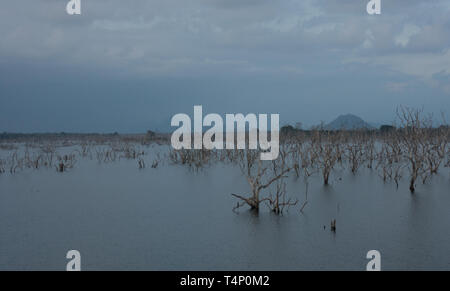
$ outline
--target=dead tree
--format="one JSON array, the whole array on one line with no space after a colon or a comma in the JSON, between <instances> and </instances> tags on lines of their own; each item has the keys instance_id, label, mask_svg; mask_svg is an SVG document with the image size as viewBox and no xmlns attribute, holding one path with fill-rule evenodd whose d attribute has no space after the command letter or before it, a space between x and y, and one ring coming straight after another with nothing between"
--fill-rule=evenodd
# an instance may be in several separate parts
<instances>
[{"instance_id":1,"label":"dead tree","mask_svg":"<svg viewBox=\"0 0 450 291\"><path fill-rule=\"evenodd\" d=\"M363 150L363 146L361 142L357 141L357 142L347 145L347 149L346 147L348 157L351 167L351 171L354 175L357 172L360 166L363 162L363 157L364 153Z\"/></svg>"},{"instance_id":2,"label":"dead tree","mask_svg":"<svg viewBox=\"0 0 450 291\"><path fill-rule=\"evenodd\" d=\"M284 169L293 169L286 166L286 160L290 157L287 157L288 153L284 152L284 146L280 153L280 159L272 161L271 175L275 177L281 177L275 181L276 185L276 191L274 197L271 194L268 200L269 202L269 206L274 213L278 214L282 214L285 208L291 206L295 206L299 201L295 199L287 198L286 183L284 180L286 176L280 174L286 170Z\"/></svg>"},{"instance_id":3,"label":"dead tree","mask_svg":"<svg viewBox=\"0 0 450 291\"><path fill-rule=\"evenodd\" d=\"M239 150L239 156L238 161L241 171L246 177L251 189L251 195L247 197L233 193L232 195L240 200L237 203L233 210L235 210L247 204L253 210L258 211L261 203L266 201L273 205L275 202L274 198L269 197L261 198L260 194L262 190L266 189L276 182L285 177L287 173L292 169L286 165L285 158L285 154L282 154L280 148L280 154L277 160L270 162L260 160L260 151L256 150ZM283 188L281 181L275 199L279 198L283 196ZM269 173L270 168L267 163L272 163L272 172ZM279 201L277 206L280 206Z\"/></svg>"},{"instance_id":4,"label":"dead tree","mask_svg":"<svg viewBox=\"0 0 450 291\"><path fill-rule=\"evenodd\" d=\"M145 162L143 158L139 158L138 161L138 167L139 169L143 169L147 167L146 166Z\"/></svg>"},{"instance_id":5,"label":"dead tree","mask_svg":"<svg viewBox=\"0 0 450 291\"><path fill-rule=\"evenodd\" d=\"M322 174L324 186L329 184L329 178L332 171L333 170L338 159L339 153L337 147L331 142L322 142L315 145L313 149L314 153L313 154L316 158L316 162L318 167Z\"/></svg>"},{"instance_id":6,"label":"dead tree","mask_svg":"<svg viewBox=\"0 0 450 291\"><path fill-rule=\"evenodd\" d=\"M6 173L5 172L6 162L2 159L0 159L0 174Z\"/></svg>"},{"instance_id":7,"label":"dead tree","mask_svg":"<svg viewBox=\"0 0 450 291\"><path fill-rule=\"evenodd\" d=\"M411 193L415 192L417 179L421 176L424 182L428 174L426 164L426 154L427 150L426 139L426 130L431 130L431 118L424 118L422 110L417 110L404 107L400 107L397 111L397 116L400 122L401 128L397 132L397 136L402 149L404 158L408 162L409 176L410 177L409 188Z\"/></svg>"},{"instance_id":8,"label":"dead tree","mask_svg":"<svg viewBox=\"0 0 450 291\"><path fill-rule=\"evenodd\" d=\"M76 162L76 158L75 154L71 154L69 155L58 156L57 158L58 162L56 168L57 172L63 173L69 169L71 169L75 166Z\"/></svg>"}]
</instances>

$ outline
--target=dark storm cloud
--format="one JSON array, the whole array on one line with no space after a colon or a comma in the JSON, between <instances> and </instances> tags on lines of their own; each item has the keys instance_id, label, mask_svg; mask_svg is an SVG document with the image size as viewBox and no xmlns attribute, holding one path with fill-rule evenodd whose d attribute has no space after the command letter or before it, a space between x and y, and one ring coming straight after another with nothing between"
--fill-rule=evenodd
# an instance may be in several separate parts
<instances>
[{"instance_id":1,"label":"dark storm cloud","mask_svg":"<svg viewBox=\"0 0 450 291\"><path fill-rule=\"evenodd\" d=\"M189 111L195 102L202 102L213 111L217 108L238 111L279 111L286 122L301 120L310 124L329 119L340 113L354 112L371 121L388 120L396 105L424 106L433 111L450 108L448 81L450 74L450 4L447 0L425 1L382 1L382 16L370 16L365 12L366 0L284 0L280 1L258 0L154 0L150 1L82 0L82 16L70 16L65 13L66 0L42 0L34 1L16 0L3 4L0 13L0 106L0 119L4 130L106 130L117 128L128 131L141 130L152 126L163 128L174 110ZM21 102L33 104L33 108L18 106ZM77 114L84 114L84 120L76 119ZM86 106L78 105L77 98L81 99ZM126 120L115 117L119 111ZM26 116L34 116L34 123ZM72 110L65 114L69 104Z\"/></svg>"}]
</instances>

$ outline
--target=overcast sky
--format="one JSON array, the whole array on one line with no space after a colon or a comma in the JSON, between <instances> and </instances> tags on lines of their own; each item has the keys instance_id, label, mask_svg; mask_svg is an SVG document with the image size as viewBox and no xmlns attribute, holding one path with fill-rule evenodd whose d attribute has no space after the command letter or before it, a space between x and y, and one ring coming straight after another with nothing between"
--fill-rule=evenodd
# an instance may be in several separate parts
<instances>
[{"instance_id":1,"label":"overcast sky","mask_svg":"<svg viewBox=\"0 0 450 291\"><path fill-rule=\"evenodd\" d=\"M329 122L340 114L353 113L370 122L383 123L392 121L398 104L422 108L437 115L442 111L449 115L450 108L450 1L382 0L382 15L372 17L366 13L366 0L82 0L82 16L68 16L65 11L67 0L12 0L2 2L0 8L0 131L17 132L47 132L51 131L82 132L142 132L148 129L165 131L170 130L170 118L177 113L192 113L194 105L203 105L203 113L279 113L281 124L300 122L308 126L324 121Z\"/></svg>"}]
</instances>

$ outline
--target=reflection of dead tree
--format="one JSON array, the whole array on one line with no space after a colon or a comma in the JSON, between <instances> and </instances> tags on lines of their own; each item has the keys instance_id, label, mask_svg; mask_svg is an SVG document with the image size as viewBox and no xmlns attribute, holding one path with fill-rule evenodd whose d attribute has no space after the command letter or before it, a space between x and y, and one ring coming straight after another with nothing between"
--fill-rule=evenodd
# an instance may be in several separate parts
<instances>
[{"instance_id":1,"label":"reflection of dead tree","mask_svg":"<svg viewBox=\"0 0 450 291\"><path fill-rule=\"evenodd\" d=\"M6 162L2 159L0 159L0 174L6 173L5 172Z\"/></svg>"},{"instance_id":2,"label":"reflection of dead tree","mask_svg":"<svg viewBox=\"0 0 450 291\"><path fill-rule=\"evenodd\" d=\"M146 166L145 162L143 158L139 158L138 163L138 168L140 169L144 169Z\"/></svg>"},{"instance_id":3,"label":"reflection of dead tree","mask_svg":"<svg viewBox=\"0 0 450 291\"><path fill-rule=\"evenodd\" d=\"M330 228L332 232L336 232L336 219L335 219L333 220L332 220L330 224Z\"/></svg>"},{"instance_id":4,"label":"reflection of dead tree","mask_svg":"<svg viewBox=\"0 0 450 291\"><path fill-rule=\"evenodd\" d=\"M107 149L108 148L96 148L96 153L97 161L100 163L112 162L116 161L117 157L117 155L116 151L111 148Z\"/></svg>"},{"instance_id":5,"label":"reflection of dead tree","mask_svg":"<svg viewBox=\"0 0 450 291\"><path fill-rule=\"evenodd\" d=\"M134 145L126 143L127 144L119 145L119 148L116 148L115 151L124 153L123 154L123 157L127 159L136 159L145 154L144 153L143 151L139 151Z\"/></svg>"},{"instance_id":6,"label":"reflection of dead tree","mask_svg":"<svg viewBox=\"0 0 450 291\"><path fill-rule=\"evenodd\" d=\"M83 141L80 145L80 149L75 151L83 158L89 157L91 160L92 158L91 146L88 143L84 142Z\"/></svg>"},{"instance_id":7,"label":"reflection of dead tree","mask_svg":"<svg viewBox=\"0 0 450 291\"><path fill-rule=\"evenodd\" d=\"M53 167L53 160L55 155L56 149L56 148L54 144L47 144L41 147L41 149L43 162L44 166L49 167ZM38 167L38 165L36 165L36 170Z\"/></svg>"},{"instance_id":8,"label":"reflection of dead tree","mask_svg":"<svg viewBox=\"0 0 450 291\"><path fill-rule=\"evenodd\" d=\"M57 157L58 163L56 167L57 172L59 172L61 173L73 168L76 162L76 158L74 154L70 154L70 155L59 156Z\"/></svg>"},{"instance_id":9,"label":"reflection of dead tree","mask_svg":"<svg viewBox=\"0 0 450 291\"><path fill-rule=\"evenodd\" d=\"M286 206L298 203L285 199L285 184L282 180L291 169L291 168L287 166L285 161L287 154L280 148L280 154L277 160L272 161L272 167L268 167L267 163L260 160L260 152L256 150L243 150L239 151L239 158L238 162L242 172L246 177L251 189L251 197L246 197L236 194L231 194L240 200L234 208L233 211L245 205L249 206L255 210L259 210L260 203L266 201L272 206L272 210L278 213ZM260 198L261 191L269 187L277 181L277 191L275 197Z\"/></svg>"},{"instance_id":10,"label":"reflection of dead tree","mask_svg":"<svg viewBox=\"0 0 450 291\"><path fill-rule=\"evenodd\" d=\"M17 151L11 155L9 163L10 165L10 173L13 174L15 173L18 168L22 168L23 166L23 159L19 159L18 156Z\"/></svg>"},{"instance_id":11,"label":"reflection of dead tree","mask_svg":"<svg viewBox=\"0 0 450 291\"><path fill-rule=\"evenodd\" d=\"M159 165L161 161L162 163L162 159L160 153L158 152L152 163L151 168L156 169Z\"/></svg>"}]
</instances>

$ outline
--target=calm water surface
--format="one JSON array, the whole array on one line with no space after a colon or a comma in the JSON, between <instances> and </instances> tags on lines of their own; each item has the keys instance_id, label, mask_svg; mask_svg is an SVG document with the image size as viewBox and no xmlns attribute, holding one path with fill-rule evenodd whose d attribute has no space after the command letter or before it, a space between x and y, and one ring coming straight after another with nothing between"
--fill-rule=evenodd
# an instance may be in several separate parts
<instances>
[{"instance_id":1,"label":"calm water surface","mask_svg":"<svg viewBox=\"0 0 450 291\"><path fill-rule=\"evenodd\" d=\"M410 195L405 179L398 190L394 184L384 184L374 171L363 170L355 176L346 171L333 173L332 185L323 187L319 178L310 180L309 202L302 215L298 205L281 216L273 215L264 206L258 215L243 208L238 214L231 211L237 201L229 193L248 193L248 185L238 169L225 165L216 165L199 172L193 172L183 167L169 165L138 171L136 161L125 161L100 165L95 161L86 160L78 163L75 169L63 174L47 169L0 175L0 270L65 270L67 250L75 249L82 253L82 270L196 270L200 269L221 270L364 270L367 263L366 253L374 248L382 254L382 270L450 270L450 189L449 172L447 168L425 185L420 185L416 194ZM305 187L303 181L290 178L288 186L289 195L303 202L305 198ZM337 233L332 233L329 228L331 219L337 219Z\"/></svg>"}]
</instances>

